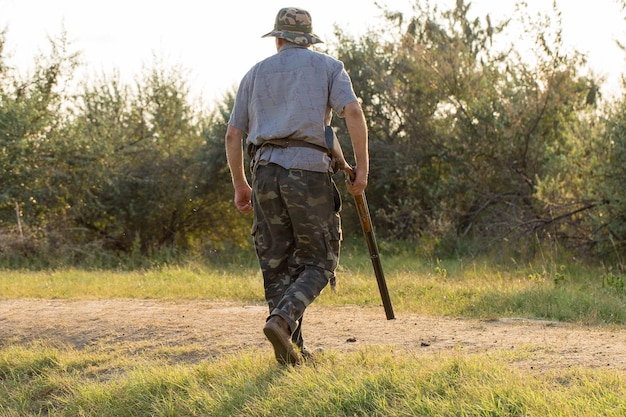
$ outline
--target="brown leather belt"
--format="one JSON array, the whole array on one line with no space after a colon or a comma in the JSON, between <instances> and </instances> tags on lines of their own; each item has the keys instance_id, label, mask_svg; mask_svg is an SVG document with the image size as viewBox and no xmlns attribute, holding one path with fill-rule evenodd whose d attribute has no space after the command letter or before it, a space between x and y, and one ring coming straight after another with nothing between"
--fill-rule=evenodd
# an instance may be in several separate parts
<instances>
[{"instance_id":1,"label":"brown leather belt","mask_svg":"<svg viewBox=\"0 0 626 417\"><path fill-rule=\"evenodd\" d=\"M314 149L321 151L325 153L331 153L326 147L307 142L303 140L297 140L286 138L281 138L279 139L273 139L265 141L263 144L285 148L286 147L306 147Z\"/></svg>"},{"instance_id":2,"label":"brown leather belt","mask_svg":"<svg viewBox=\"0 0 626 417\"><path fill-rule=\"evenodd\" d=\"M274 146L283 148L292 147L304 147L318 150L331 156L330 150L324 146L318 145L301 140L292 139L286 138L280 138L278 139L273 139L264 141L261 146L249 144L247 150L250 157L252 159L256 153L261 147L266 146Z\"/></svg>"}]
</instances>

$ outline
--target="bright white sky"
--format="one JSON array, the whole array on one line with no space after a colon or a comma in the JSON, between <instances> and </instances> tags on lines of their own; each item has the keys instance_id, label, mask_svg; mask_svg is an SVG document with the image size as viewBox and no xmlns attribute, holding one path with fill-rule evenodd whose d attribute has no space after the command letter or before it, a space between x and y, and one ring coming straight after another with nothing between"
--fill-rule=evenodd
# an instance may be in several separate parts
<instances>
[{"instance_id":1,"label":"bright white sky","mask_svg":"<svg viewBox=\"0 0 626 417\"><path fill-rule=\"evenodd\" d=\"M0 0L0 30L7 29L4 57L21 72L27 72L35 54L49 51L48 37L56 37L65 29L74 49L81 52L86 78L119 71L125 80L131 81L141 73L143 66L152 67L155 56L168 67L180 66L189 72L189 81L197 95L211 102L236 85L249 67L275 51L273 39L260 37L272 29L276 13L282 7L299 5L283 0L240 0L216 1L180 0L176 1L142 0L110 0L104 1L74 0ZM608 77L608 82L604 90L617 88L620 76L626 72L626 56L615 44L616 39L626 43L626 29L625 14L614 0L556 0L562 15L565 44L588 55L594 73ZM336 23L355 36L380 23L380 12L372 0L316 0L304 5L313 17L314 32L325 40L332 40L332 26ZM493 23L513 14L515 0L473 0L470 14L482 17L489 13ZM378 0L382 4L401 11L410 11L415 0ZM552 0L526 0L531 11L548 10ZM447 8L456 0L430 0Z\"/></svg>"}]
</instances>

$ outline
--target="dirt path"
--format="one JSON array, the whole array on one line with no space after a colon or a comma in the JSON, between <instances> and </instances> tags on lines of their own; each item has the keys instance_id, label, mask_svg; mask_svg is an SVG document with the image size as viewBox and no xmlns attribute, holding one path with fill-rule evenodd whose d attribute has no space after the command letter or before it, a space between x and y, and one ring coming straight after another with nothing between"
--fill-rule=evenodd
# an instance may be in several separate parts
<instances>
[{"instance_id":1,"label":"dirt path","mask_svg":"<svg viewBox=\"0 0 626 417\"><path fill-rule=\"evenodd\" d=\"M398 314L395 320L387 321L381 308L338 307L334 308L312 305L305 315L304 334L308 347L345 352L361 349L367 346L389 346L418 355L426 355L445 351L472 353L493 351L497 349L523 350L530 353L514 364L523 369L536 371L577 366L626 370L626 328L583 327L555 322L508 319L485 321L420 316L413 314ZM199 301L170 302L145 300L0 300L0 346L11 344L24 344L40 340L60 346L70 346L81 349L104 342L111 343L140 343L143 349L157 349L164 346L199 346L195 356L185 359L192 361L233 352L248 348L266 349L270 355L270 346L261 332L267 307Z\"/></svg>"}]
</instances>

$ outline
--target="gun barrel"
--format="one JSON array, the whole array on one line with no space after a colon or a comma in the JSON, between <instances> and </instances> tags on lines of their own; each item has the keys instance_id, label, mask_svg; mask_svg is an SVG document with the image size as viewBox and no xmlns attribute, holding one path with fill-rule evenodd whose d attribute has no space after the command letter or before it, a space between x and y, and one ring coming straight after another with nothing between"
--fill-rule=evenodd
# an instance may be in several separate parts
<instances>
[{"instance_id":1,"label":"gun barrel","mask_svg":"<svg viewBox=\"0 0 626 417\"><path fill-rule=\"evenodd\" d=\"M382 301L387 320L391 320L395 318L393 309L382 266L374 231L372 227L371 219L365 195L365 192L360 195L354 197L361 224L366 240L371 260Z\"/></svg>"},{"instance_id":2,"label":"gun barrel","mask_svg":"<svg viewBox=\"0 0 626 417\"><path fill-rule=\"evenodd\" d=\"M361 225L365 236L370 256L378 286L386 316L388 320L394 319L395 317L380 259L378 247L372 225L369 209L364 192L359 195L354 196L356 206ZM354 181L355 177L355 173L351 166L346 162L339 142L333 130L330 126L326 126L325 133L326 145L337 162L339 169L343 170L350 180Z\"/></svg>"}]
</instances>

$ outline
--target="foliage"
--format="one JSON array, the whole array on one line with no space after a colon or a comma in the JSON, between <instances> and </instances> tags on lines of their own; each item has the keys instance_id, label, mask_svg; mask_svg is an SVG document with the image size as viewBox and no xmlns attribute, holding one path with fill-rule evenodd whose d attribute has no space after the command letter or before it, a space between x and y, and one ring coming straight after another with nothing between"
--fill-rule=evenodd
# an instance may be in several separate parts
<instances>
[{"instance_id":1,"label":"foliage","mask_svg":"<svg viewBox=\"0 0 626 417\"><path fill-rule=\"evenodd\" d=\"M55 188L60 171L56 166L65 157L57 146L62 139L62 128L65 121L63 111L68 102L67 82L77 64L77 55L69 52L66 38L63 34L59 39L50 41L51 52L49 57L39 56L35 58L35 70L24 79L19 78L12 69L1 63L2 58L0 54L0 169L0 228L14 223L16 206L18 211L44 226L47 212L59 210L60 204ZM0 53L4 42L4 34L0 35Z\"/></svg>"},{"instance_id":2,"label":"foliage","mask_svg":"<svg viewBox=\"0 0 626 417\"><path fill-rule=\"evenodd\" d=\"M246 219L235 215L232 207L223 140L228 115L224 108L232 106L233 94L227 96L223 105L207 114L192 105L183 72L177 69L167 70L157 66L146 72L133 88L120 82L117 76L86 85L72 95L67 94L67 82L77 64L77 55L67 52L67 43L62 39L52 43L51 56L38 60L34 73L29 80L21 82L3 66L4 75L0 99L0 163L2 188L0 196L0 223L4 238L0 250L11 256L16 251L32 258L42 253L70 264L90 259L97 252L156 254L168 248L183 252L192 249L201 252L247 245Z\"/></svg>"},{"instance_id":3,"label":"foliage","mask_svg":"<svg viewBox=\"0 0 626 417\"><path fill-rule=\"evenodd\" d=\"M128 253L137 245L142 253L149 253L163 247L175 247L181 250L208 242L210 247L220 247L227 238L238 244L237 237L230 234L231 216L225 216L227 200L225 194L227 182L224 175L223 136L225 121L216 113L203 118L190 106L186 84L180 73L155 69L137 84L137 94L132 94L115 80L103 83L95 88L86 88L78 114L72 126L70 136L80 140L74 150L81 160L76 171L77 192L71 206L76 208L72 213L73 223L91 235L86 240L98 239L104 241L107 247Z\"/></svg>"},{"instance_id":4,"label":"foliage","mask_svg":"<svg viewBox=\"0 0 626 417\"><path fill-rule=\"evenodd\" d=\"M585 57L576 52L566 53L561 40L560 13L556 7L545 15L531 16L524 2L520 1L514 19L494 23L489 16L473 17L470 1L457 0L452 8L441 10L430 1L413 2L413 13L405 14L386 9L380 26L355 39L338 30L329 52L344 61L367 117L370 135L371 173L367 196L380 241L402 241L420 245L424 256L438 258L492 253L501 258L512 252L532 259L547 242L570 253L599 257L623 270L626 233L626 199L621 183L624 176L624 99L602 107L601 79L587 72ZM129 86L114 75L76 85L74 78L79 56L71 51L64 35L50 42L50 54L36 57L34 71L22 77L3 62L4 32L0 37L0 253L5 265L86 265L93 261L97 265L142 264L142 255L167 263L189 253L212 257L249 245L250 216L241 216L234 208L223 137L236 94L228 92L210 111L192 100L183 70L156 63ZM341 186L344 196L343 235L360 235L360 226L351 198ZM511 39L514 22L532 54L521 51L522 40ZM349 141L345 126L336 121L341 142Z\"/></svg>"},{"instance_id":5,"label":"foliage","mask_svg":"<svg viewBox=\"0 0 626 417\"><path fill-rule=\"evenodd\" d=\"M338 53L349 71L370 123L372 150L372 168L370 200L377 209L376 222L386 238L414 239L437 236L442 253L450 253L463 240L479 236L484 242L499 242L512 233L521 232L531 237L539 233L544 237L555 219L537 197L538 185L560 172L562 160L568 160L577 149L576 138L570 133L586 121L582 116L593 104L598 81L578 74L585 61L578 55L567 56L561 52L560 29L547 17L534 23L521 12L525 35L536 34L534 64L530 64L511 46L498 53L493 45L508 26L508 21L493 25L488 15L484 20L470 17L470 2L458 1L453 9L440 12L428 2L415 3L416 16L407 16L387 10L388 31L370 31L357 42L338 32ZM585 206L586 201L574 201L576 207Z\"/></svg>"},{"instance_id":6,"label":"foliage","mask_svg":"<svg viewBox=\"0 0 626 417\"><path fill-rule=\"evenodd\" d=\"M589 154L592 163L591 168L593 175L588 177L587 185L593 192L598 208L592 220L590 231L593 243L597 246L597 252L605 258L615 259L623 270L626 265L626 260L623 256L626 245L626 190L623 185L626 173L626 95L621 100L614 104L607 118L605 131L599 137L599 141Z\"/></svg>"}]
</instances>

